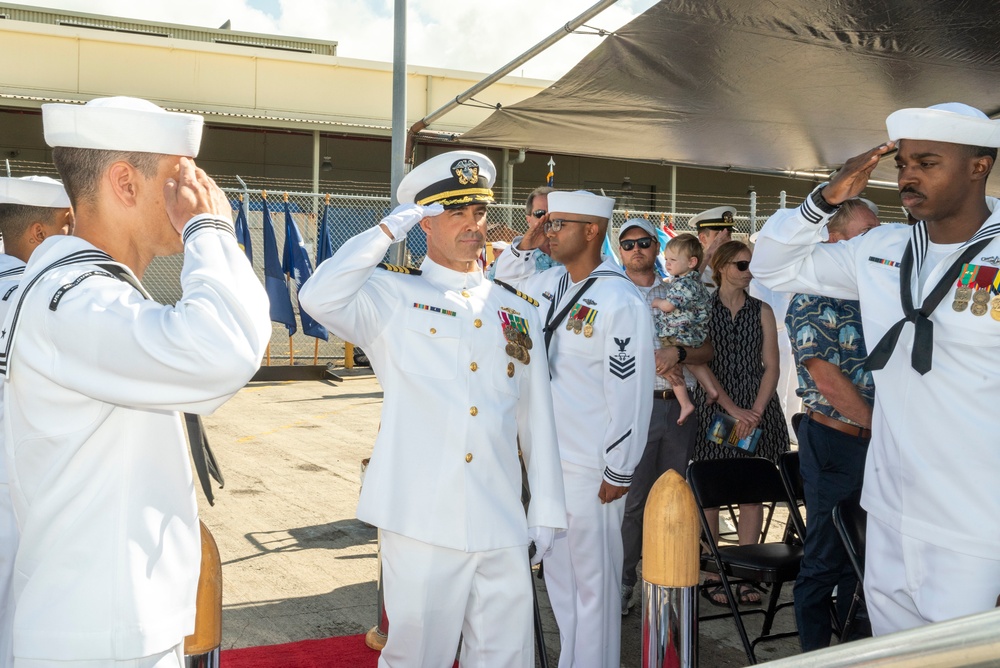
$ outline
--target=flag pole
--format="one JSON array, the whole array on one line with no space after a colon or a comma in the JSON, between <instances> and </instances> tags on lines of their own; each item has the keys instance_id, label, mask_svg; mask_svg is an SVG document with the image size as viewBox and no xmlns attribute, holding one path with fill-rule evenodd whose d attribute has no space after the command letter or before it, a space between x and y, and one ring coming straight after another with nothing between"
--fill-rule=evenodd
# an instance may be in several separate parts
<instances>
[{"instance_id":1,"label":"flag pole","mask_svg":"<svg viewBox=\"0 0 1000 668\"><path fill-rule=\"evenodd\" d=\"M270 341L269 341L266 348L266 364L268 367L271 366L271 358ZM266 201L267 195L266 190L262 190L261 193L262 199Z\"/></svg>"},{"instance_id":2,"label":"flag pole","mask_svg":"<svg viewBox=\"0 0 1000 668\"><path fill-rule=\"evenodd\" d=\"M294 360L293 337L291 333L289 333L289 366L294 366ZM287 205L288 199L288 194L286 191L283 196L283 200ZM288 281L292 282L292 277L290 274L286 274ZM285 241L286 247L289 242L287 237ZM291 315L294 319L294 308ZM288 215L287 208L286 209L286 215Z\"/></svg>"}]
</instances>

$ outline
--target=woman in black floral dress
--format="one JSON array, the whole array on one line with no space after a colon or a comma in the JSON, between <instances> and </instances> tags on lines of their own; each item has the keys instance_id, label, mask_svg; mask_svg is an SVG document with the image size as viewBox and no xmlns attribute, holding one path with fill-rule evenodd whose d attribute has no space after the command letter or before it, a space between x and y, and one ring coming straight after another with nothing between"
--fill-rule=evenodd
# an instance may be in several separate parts
<instances>
[{"instance_id":1,"label":"woman in black floral dress","mask_svg":"<svg viewBox=\"0 0 1000 668\"><path fill-rule=\"evenodd\" d=\"M712 298L708 328L714 351L714 358L709 366L716 376L723 391L716 405L705 405L703 400L699 402L699 438L695 451L695 460L751 456L763 457L777 463L781 455L789 449L789 436L776 391L779 373L779 360L776 323L770 306L748 295L746 289L752 277L749 271L750 249L740 241L730 241L719 247L712 257L713 280L719 288ZM742 437L758 427L762 432L754 455L749 455L735 448L708 442L706 435L714 416L720 409L738 419L737 432ZM740 520L738 524L739 543L743 545L759 543L763 513L760 504L740 506ZM759 603L759 593L748 585L740 588L739 595L742 603ZM710 601L725 605L724 593L709 591ZM710 527L718 527L718 509L707 513Z\"/></svg>"}]
</instances>

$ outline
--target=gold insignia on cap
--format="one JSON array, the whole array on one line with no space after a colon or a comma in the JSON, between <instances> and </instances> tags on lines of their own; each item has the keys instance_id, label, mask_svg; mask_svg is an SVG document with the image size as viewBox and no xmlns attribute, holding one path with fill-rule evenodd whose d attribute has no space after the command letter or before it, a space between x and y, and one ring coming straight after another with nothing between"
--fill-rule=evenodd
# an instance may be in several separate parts
<instances>
[{"instance_id":1,"label":"gold insignia on cap","mask_svg":"<svg viewBox=\"0 0 1000 668\"><path fill-rule=\"evenodd\" d=\"M479 165L474 160L466 158L459 160L452 164L451 169L460 184L463 185L476 184L479 179Z\"/></svg>"},{"instance_id":2,"label":"gold insignia on cap","mask_svg":"<svg viewBox=\"0 0 1000 668\"><path fill-rule=\"evenodd\" d=\"M733 214L729 211L725 211L722 215L722 222L730 224L734 222Z\"/></svg>"}]
</instances>

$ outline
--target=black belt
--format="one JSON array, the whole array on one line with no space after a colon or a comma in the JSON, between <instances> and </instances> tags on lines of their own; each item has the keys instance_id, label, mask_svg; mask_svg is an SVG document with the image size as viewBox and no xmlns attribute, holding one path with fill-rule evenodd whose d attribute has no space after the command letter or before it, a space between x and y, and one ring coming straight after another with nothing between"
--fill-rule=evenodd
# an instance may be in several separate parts
<instances>
[{"instance_id":1,"label":"black belt","mask_svg":"<svg viewBox=\"0 0 1000 668\"><path fill-rule=\"evenodd\" d=\"M671 400L675 399L675 392L671 389L667 389L663 390L654 390L653 394L654 400Z\"/></svg>"}]
</instances>

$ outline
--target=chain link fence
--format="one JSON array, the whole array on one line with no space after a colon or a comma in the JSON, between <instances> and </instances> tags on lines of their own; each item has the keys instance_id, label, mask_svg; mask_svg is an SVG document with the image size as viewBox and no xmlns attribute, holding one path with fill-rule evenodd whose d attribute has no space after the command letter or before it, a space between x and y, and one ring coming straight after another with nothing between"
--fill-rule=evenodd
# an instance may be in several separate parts
<instances>
[{"instance_id":1,"label":"chain link fence","mask_svg":"<svg viewBox=\"0 0 1000 668\"><path fill-rule=\"evenodd\" d=\"M285 242L285 196L288 201L288 212L301 234L311 259L315 262L319 223L327 207L335 252L351 237L375 225L389 212L390 200L388 196L265 191L224 188L235 211L241 206L245 209L251 239L253 266L258 277L263 283L264 271L263 234L265 198L269 212L280 258ZM328 341L305 336L299 321L298 331L290 337L284 324L274 322L268 358L264 363L272 365L342 363L344 356L344 342L331 334ZM142 281L157 302L172 304L181 298L180 278L183 255L154 259ZM509 240L527 231L523 204L499 204L488 207L488 240ZM629 218L645 217L659 227L671 226L678 232L693 231L688 221L702 209L672 214L660 211L615 211L609 232L614 250L618 253L617 234L622 224ZM426 240L418 227L407 236L406 263L412 266L418 265L426 251ZM746 236L756 230L770 212L778 208L778 198L763 217L736 215L736 234ZM720 198L712 207L727 202L745 210L755 211L753 199L742 202ZM290 282L293 306L298 313L294 284ZM789 200L784 203L792 207L800 202ZM711 202L700 202L700 208Z\"/></svg>"}]
</instances>

